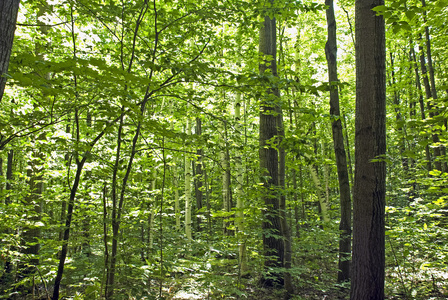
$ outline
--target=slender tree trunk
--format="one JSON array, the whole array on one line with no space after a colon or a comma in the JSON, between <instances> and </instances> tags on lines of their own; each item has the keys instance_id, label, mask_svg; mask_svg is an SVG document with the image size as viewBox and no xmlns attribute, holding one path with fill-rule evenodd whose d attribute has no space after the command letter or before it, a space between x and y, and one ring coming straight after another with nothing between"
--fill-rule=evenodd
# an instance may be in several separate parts
<instances>
[{"instance_id":1,"label":"slender tree trunk","mask_svg":"<svg viewBox=\"0 0 448 300\"><path fill-rule=\"evenodd\" d=\"M385 89L386 85L385 66L385 25L383 16L377 16L371 8L384 4L384 0L355 0L356 23L356 96L355 171L353 214L353 257L351 279L351 300L384 300L385 258L385 205L386 183L386 165L384 160L386 151L386 96Z\"/></svg>"},{"instance_id":2,"label":"slender tree trunk","mask_svg":"<svg viewBox=\"0 0 448 300\"><path fill-rule=\"evenodd\" d=\"M185 154L185 163L184 161L185 167L185 222L185 234L188 240L192 241L192 217L191 219L192 211L191 186L191 160ZM185 132L186 134L190 134L190 122L188 118L187 120Z\"/></svg>"},{"instance_id":3,"label":"slender tree trunk","mask_svg":"<svg viewBox=\"0 0 448 300\"><path fill-rule=\"evenodd\" d=\"M336 29L336 21L334 13L334 9L333 0L326 0L325 3L328 7L326 11L327 19L328 37L325 49L328 67L328 71L330 91L330 115L332 123L332 129L334 150L336 162L338 177L340 200L340 208L341 218L339 227L340 233L339 247L338 278L338 283L350 280L350 264L351 242L351 204L350 185L347 164L342 125L341 116L339 105L339 96L337 66L337 52Z\"/></svg>"},{"instance_id":4,"label":"slender tree trunk","mask_svg":"<svg viewBox=\"0 0 448 300\"><path fill-rule=\"evenodd\" d=\"M425 39L427 58L427 64L429 75L431 91L432 97L434 102L437 102L438 96L437 90L435 82L435 74L433 65L431 45L430 30L429 26L425 26ZM448 166L447 162L443 160L440 164L440 170L444 172L448 172ZM438 148L441 156L444 157L446 156L446 148L442 145L435 147L436 150ZM424 20L425 24L427 24L427 14L426 10L423 10ZM422 5L425 9L426 5L426 0L421 0ZM435 138L433 134L433 138L438 144L439 138L437 134ZM436 110L433 114L437 115L440 113ZM438 162L436 160L436 168ZM445 122L446 124L446 117Z\"/></svg>"},{"instance_id":5,"label":"slender tree trunk","mask_svg":"<svg viewBox=\"0 0 448 300\"><path fill-rule=\"evenodd\" d=\"M12 185L13 173L13 164L14 156L14 152L12 149L8 151L7 161L6 180L6 190L8 194L7 195L5 198L5 204L8 205L11 203L11 197L9 191L13 190L12 189Z\"/></svg>"},{"instance_id":6,"label":"slender tree trunk","mask_svg":"<svg viewBox=\"0 0 448 300\"><path fill-rule=\"evenodd\" d=\"M227 129L227 123L228 122L224 121L222 126L223 138L221 144L222 149L221 152L222 181L222 190L223 212L230 213L232 208L231 193L231 179L230 160L228 140ZM229 229L231 223L229 220L229 216L225 216L223 220L223 233L226 235L232 235L234 230Z\"/></svg>"},{"instance_id":7,"label":"slender tree trunk","mask_svg":"<svg viewBox=\"0 0 448 300\"><path fill-rule=\"evenodd\" d=\"M3 97L4 91L6 84L7 76L4 76L8 70L9 63L16 25L17 16L19 8L20 0L2 0L0 3L0 104Z\"/></svg>"},{"instance_id":8,"label":"slender tree trunk","mask_svg":"<svg viewBox=\"0 0 448 300\"><path fill-rule=\"evenodd\" d=\"M410 45L411 60L414 66L416 82L416 87L419 92L419 102L421 117L422 121L426 119L425 108L424 101L422 93L422 88L420 78L420 74L418 66L418 64L416 56L414 49L414 45L411 40ZM430 152L429 145L425 145L426 163L426 167L428 172L432 170L431 154Z\"/></svg>"},{"instance_id":9,"label":"slender tree trunk","mask_svg":"<svg viewBox=\"0 0 448 300\"><path fill-rule=\"evenodd\" d=\"M75 204L75 198L79 185L83 168L89 154L90 153L86 153L81 160L77 162L77 168L72 187L70 191L70 196L68 202L66 217L65 229L63 239L63 243L62 248L60 252L59 262L53 291L53 295L52 299L59 299L59 293L60 285L62 278L66 259L68 250L68 241L69 241L71 225L73 212Z\"/></svg>"},{"instance_id":10,"label":"slender tree trunk","mask_svg":"<svg viewBox=\"0 0 448 300\"><path fill-rule=\"evenodd\" d=\"M420 61L423 83L424 83L425 91L427 102L427 107L430 118L434 118L436 115L434 106L431 98L433 98L430 82L428 76L428 74L425 55L423 47L419 44L420 57ZM442 171L442 164L440 160L440 149L438 146L433 148L434 156L434 165L436 169ZM432 140L434 144L438 144L440 142L438 134L432 131Z\"/></svg>"},{"instance_id":11,"label":"slender tree trunk","mask_svg":"<svg viewBox=\"0 0 448 300\"><path fill-rule=\"evenodd\" d=\"M120 121L118 128L117 141L115 160L113 169L111 189L112 207L111 217L112 231L112 243L110 259L110 263L108 267L107 274L107 278L105 294L105 299L111 300L113 296L114 283L115 279L115 273L116 259L118 248L118 242L119 220L117 216L118 214L118 200L119 196L117 195L118 185L118 170L120 169L122 136L123 131L124 115L123 111L124 109L122 106L121 110Z\"/></svg>"},{"instance_id":12,"label":"slender tree trunk","mask_svg":"<svg viewBox=\"0 0 448 300\"><path fill-rule=\"evenodd\" d=\"M236 212L235 223L239 240L239 266L240 274L245 275L248 270L247 262L245 229L244 212L245 205L244 204L244 193L243 189L244 171L242 160L242 154L241 152L237 154L235 161L235 167L237 172L236 185ZM237 91L236 97L235 108L235 112L236 130L237 134L241 134L241 127L240 123L241 117L241 93Z\"/></svg>"},{"instance_id":13,"label":"slender tree trunk","mask_svg":"<svg viewBox=\"0 0 448 300\"><path fill-rule=\"evenodd\" d=\"M285 135L285 131L283 121L283 113L281 105L280 103L277 108L278 145L279 159L279 168L278 179L280 192L279 207L281 222L281 234L283 238L284 247L283 260L283 265L287 271L284 274L284 286L287 292L286 298L290 298L294 292L291 273L289 271L292 265L291 258L292 260L292 248L290 227L287 221L286 204L285 184L286 166L286 153L282 143Z\"/></svg>"},{"instance_id":14,"label":"slender tree trunk","mask_svg":"<svg viewBox=\"0 0 448 300\"><path fill-rule=\"evenodd\" d=\"M61 228L59 234L59 240L62 241L64 236L64 231L65 231L63 227L66 221L67 203L67 199L63 198L61 201L61 211L60 222ZM66 149L66 152L64 156L64 163L66 168L69 169L70 165L70 154L68 149ZM68 135L71 132L70 123L71 122L70 117L68 117L65 131ZM68 185L64 185L64 194L69 194L70 192L70 186Z\"/></svg>"},{"instance_id":15,"label":"slender tree trunk","mask_svg":"<svg viewBox=\"0 0 448 300\"><path fill-rule=\"evenodd\" d=\"M320 211L322 218L324 224L327 224L330 220L328 213L328 211L327 204L325 198L325 192L320 182L316 169L314 165L309 165L308 168L317 192L318 200Z\"/></svg>"},{"instance_id":16,"label":"slender tree trunk","mask_svg":"<svg viewBox=\"0 0 448 300\"><path fill-rule=\"evenodd\" d=\"M157 197L156 192L157 174L157 170L155 166L154 167L152 176L151 187L151 191L153 192L153 204L150 201L148 204L148 209L149 213L148 220L148 233L147 231L148 237L147 253L146 257L149 259L150 258L153 247L154 237L154 219L155 217L153 205L154 207L156 205L156 201L154 201Z\"/></svg>"},{"instance_id":17,"label":"slender tree trunk","mask_svg":"<svg viewBox=\"0 0 448 300\"><path fill-rule=\"evenodd\" d=\"M197 159L195 167L195 190L196 206L197 214L196 212L197 226L196 230L198 233L201 229L202 212L200 212L203 206L203 178L202 163L203 148L197 149ZM196 120L196 125L195 132L199 137L202 133L202 123L199 117Z\"/></svg>"},{"instance_id":18,"label":"slender tree trunk","mask_svg":"<svg viewBox=\"0 0 448 300\"><path fill-rule=\"evenodd\" d=\"M108 229L107 222L108 224L107 195L107 183L104 183L104 185L102 193L103 215L103 232L104 254L104 269L103 274L102 289L103 287L103 283L104 281L107 286L107 280L109 261L109 252L108 233Z\"/></svg>"},{"instance_id":19,"label":"slender tree trunk","mask_svg":"<svg viewBox=\"0 0 448 300\"><path fill-rule=\"evenodd\" d=\"M177 156L174 156L173 159L174 163L173 168L173 180L175 196L174 210L175 212L176 230L180 232L181 220L180 204L179 197L179 181L177 169L177 160L178 162Z\"/></svg>"}]
</instances>

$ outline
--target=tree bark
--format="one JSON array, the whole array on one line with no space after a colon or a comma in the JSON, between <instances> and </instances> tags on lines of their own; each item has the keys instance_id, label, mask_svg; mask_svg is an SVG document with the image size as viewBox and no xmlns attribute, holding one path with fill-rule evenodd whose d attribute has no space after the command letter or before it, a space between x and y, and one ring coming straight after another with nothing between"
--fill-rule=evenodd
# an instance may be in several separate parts
<instances>
[{"instance_id":1,"label":"tree bark","mask_svg":"<svg viewBox=\"0 0 448 300\"><path fill-rule=\"evenodd\" d=\"M377 16L371 9L379 5L384 5L384 0L355 0L356 24L356 105L355 138L355 171L353 217L353 252L351 294L351 300L384 299L385 257L385 221L386 165L384 160L386 151L386 99L385 88L386 84L385 69L385 24L382 16Z\"/></svg>"},{"instance_id":2,"label":"tree bark","mask_svg":"<svg viewBox=\"0 0 448 300\"><path fill-rule=\"evenodd\" d=\"M264 190L265 190L263 198L265 204L264 219L262 226L263 230L263 244L265 259L265 275L260 279L260 284L267 287L282 286L285 281L281 272L277 272L267 271L271 268L276 268L283 267L284 249L284 245L281 235L282 231L281 226L281 218L279 208L279 169L278 153L276 148L270 144L278 135L278 129L277 118L275 114L277 110L279 95L278 89L270 86L261 100L259 134L259 158ZM259 53L263 56L263 60L259 65L259 73L263 76L277 76L276 55L276 21L265 15L264 21L260 29L259 42Z\"/></svg>"},{"instance_id":3,"label":"tree bark","mask_svg":"<svg viewBox=\"0 0 448 300\"><path fill-rule=\"evenodd\" d=\"M348 281L350 277L351 230L351 201L349 175L348 174L346 153L345 150L341 116L339 105L339 90L337 84L339 82L337 71L337 52L336 29L336 22L334 12L333 0L326 0L325 3L328 7L326 11L327 19L328 37L325 49L328 69L330 96L330 116L332 123L333 142L337 169L338 177L340 200L340 210L341 216L339 228L340 232L339 248L338 277L338 282Z\"/></svg>"},{"instance_id":4,"label":"tree bark","mask_svg":"<svg viewBox=\"0 0 448 300\"><path fill-rule=\"evenodd\" d=\"M0 2L0 104L3 97L5 87L7 78L6 74L8 70L9 62L13 43L17 17L20 1L18 0L4 0Z\"/></svg>"}]
</instances>

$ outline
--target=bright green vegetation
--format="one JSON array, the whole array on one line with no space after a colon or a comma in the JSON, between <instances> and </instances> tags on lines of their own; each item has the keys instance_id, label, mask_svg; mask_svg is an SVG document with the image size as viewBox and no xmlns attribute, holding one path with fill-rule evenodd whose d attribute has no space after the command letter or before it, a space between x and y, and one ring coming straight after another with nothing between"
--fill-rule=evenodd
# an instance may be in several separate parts
<instances>
[{"instance_id":1,"label":"bright green vegetation","mask_svg":"<svg viewBox=\"0 0 448 300\"><path fill-rule=\"evenodd\" d=\"M81 299L283 299L349 299L350 282L338 282L340 199L331 123L341 119L350 183L353 187L354 160L356 72L355 67L354 0L340 0L335 3L338 50L338 82L328 82L325 46L327 40L326 7L322 1L171 0L137 1L99 0L29 0L21 2L4 96L0 102L0 299ZM387 155L377 159L387 161L385 294L388 299L446 299L448 295L448 165L447 148L448 52L448 0L420 1L391 0L373 9L386 20ZM283 126L262 147L279 153L279 170L284 152L285 177L271 186L265 168L260 169L259 122L264 116L278 121L281 114ZM259 53L259 33L265 16L276 19L276 77L270 69L273 57ZM291 266L263 249L263 240L272 238L286 247L285 239L291 242ZM329 85L338 85L340 116L330 115ZM276 196L281 206L275 209L265 203ZM290 277L294 291L285 292L282 281L285 277L285 288ZM277 230L265 220L284 220ZM273 288L259 285L272 282Z\"/></svg>"}]
</instances>

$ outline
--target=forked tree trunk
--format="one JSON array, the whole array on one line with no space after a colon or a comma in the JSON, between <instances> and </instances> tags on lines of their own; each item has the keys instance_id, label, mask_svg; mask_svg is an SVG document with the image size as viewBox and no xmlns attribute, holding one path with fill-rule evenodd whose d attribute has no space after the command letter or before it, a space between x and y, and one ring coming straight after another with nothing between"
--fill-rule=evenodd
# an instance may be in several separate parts
<instances>
[{"instance_id":1,"label":"forked tree trunk","mask_svg":"<svg viewBox=\"0 0 448 300\"><path fill-rule=\"evenodd\" d=\"M343 133L340 109L339 106L339 95L337 65L336 19L335 21L333 0L326 0L325 4L329 7L326 12L327 18L328 37L325 49L328 67L328 71L330 90L330 115L332 123L332 128L333 142L336 162L338 177L340 200L340 208L341 216L339 228L340 232L339 248L338 277L338 282L348 281L350 277L351 230L351 202L350 187Z\"/></svg>"},{"instance_id":2,"label":"forked tree trunk","mask_svg":"<svg viewBox=\"0 0 448 300\"><path fill-rule=\"evenodd\" d=\"M385 25L383 16L376 16L372 8L384 4L384 0L355 0L356 23L356 108L355 131L355 173L353 211L353 251L351 281L351 300L384 300L385 258L385 218L386 168L385 158L386 148L386 96L385 89L386 85L385 66Z\"/></svg>"}]
</instances>

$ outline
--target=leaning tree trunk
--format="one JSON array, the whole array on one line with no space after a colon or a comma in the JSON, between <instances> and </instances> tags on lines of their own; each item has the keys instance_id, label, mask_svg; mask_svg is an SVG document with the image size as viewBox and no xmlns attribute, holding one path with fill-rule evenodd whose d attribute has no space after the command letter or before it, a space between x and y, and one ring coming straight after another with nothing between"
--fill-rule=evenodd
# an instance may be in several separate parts
<instances>
[{"instance_id":1,"label":"leaning tree trunk","mask_svg":"<svg viewBox=\"0 0 448 300\"><path fill-rule=\"evenodd\" d=\"M386 168L385 160L386 146L386 97L385 88L386 84L385 67L385 25L383 16L376 16L372 8L384 4L384 0L355 0L356 22L356 104L355 129L355 171L353 211L353 257L351 279L351 300L384 299L385 259L385 218Z\"/></svg>"},{"instance_id":2,"label":"leaning tree trunk","mask_svg":"<svg viewBox=\"0 0 448 300\"><path fill-rule=\"evenodd\" d=\"M8 69L11 52L12 47L13 43L17 17L19 6L20 0L2 0L0 3L0 102L1 102L3 95L6 83L7 76L4 76Z\"/></svg>"},{"instance_id":3,"label":"leaning tree trunk","mask_svg":"<svg viewBox=\"0 0 448 300\"><path fill-rule=\"evenodd\" d=\"M333 142L338 176L340 199L340 208L341 216L339 228L340 232L339 249L338 278L338 282L348 281L350 277L351 230L351 206L350 185L347 166L346 151L345 153L344 141L339 103L337 63L336 22L334 12L333 0L326 0L325 4L329 7L326 12L327 16L328 38L325 48L326 56L328 67L328 72L330 88L330 115L332 123Z\"/></svg>"}]
</instances>

